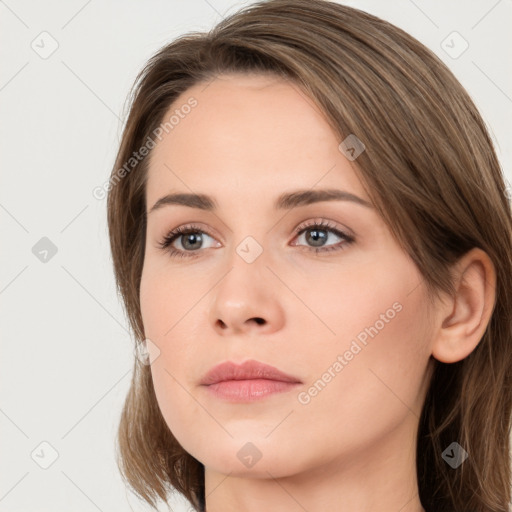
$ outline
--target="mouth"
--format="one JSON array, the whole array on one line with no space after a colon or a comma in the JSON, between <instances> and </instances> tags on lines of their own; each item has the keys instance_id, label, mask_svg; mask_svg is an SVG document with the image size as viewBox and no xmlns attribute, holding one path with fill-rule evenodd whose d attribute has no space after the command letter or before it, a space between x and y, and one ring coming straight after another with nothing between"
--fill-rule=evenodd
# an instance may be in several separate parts
<instances>
[{"instance_id":1,"label":"mouth","mask_svg":"<svg viewBox=\"0 0 512 512\"><path fill-rule=\"evenodd\" d=\"M200 383L210 393L216 398L232 402L250 402L263 399L269 395L290 391L303 383L296 377L286 374L276 368L256 361L250 360L240 365L230 362L223 363L212 368L203 378Z\"/></svg>"}]
</instances>

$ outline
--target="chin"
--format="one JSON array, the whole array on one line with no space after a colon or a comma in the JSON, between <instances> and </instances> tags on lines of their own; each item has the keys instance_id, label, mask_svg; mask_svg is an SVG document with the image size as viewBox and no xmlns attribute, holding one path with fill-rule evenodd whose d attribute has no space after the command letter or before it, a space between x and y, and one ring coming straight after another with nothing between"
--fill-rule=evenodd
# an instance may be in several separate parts
<instances>
[{"instance_id":1,"label":"chin","mask_svg":"<svg viewBox=\"0 0 512 512\"><path fill-rule=\"evenodd\" d=\"M210 437L204 446L184 447L190 454L210 470L235 477L263 478L288 476L299 470L300 461L296 458L297 450L293 450L289 453L280 448L278 443L263 439L249 442L250 436L245 436L243 440L238 438L228 439L226 434L226 440L221 444L218 438L213 441Z\"/></svg>"}]
</instances>

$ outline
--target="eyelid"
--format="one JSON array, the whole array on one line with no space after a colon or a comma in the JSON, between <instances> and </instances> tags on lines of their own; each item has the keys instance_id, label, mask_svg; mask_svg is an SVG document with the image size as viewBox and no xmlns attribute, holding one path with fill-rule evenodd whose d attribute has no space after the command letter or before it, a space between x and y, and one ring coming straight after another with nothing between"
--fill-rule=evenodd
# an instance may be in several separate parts
<instances>
[{"instance_id":1,"label":"eyelid","mask_svg":"<svg viewBox=\"0 0 512 512\"><path fill-rule=\"evenodd\" d=\"M177 226L177 227L167 231L162 240L157 243L157 247L167 251L168 247L165 247L165 243L170 239L174 239L172 243L181 235L185 234L189 232L198 232L203 233L216 240L217 235L213 234L211 229L205 226L200 223L191 222L186 224Z\"/></svg>"},{"instance_id":2,"label":"eyelid","mask_svg":"<svg viewBox=\"0 0 512 512\"><path fill-rule=\"evenodd\" d=\"M339 228L338 223L322 217L317 217L303 222L293 229L294 239L301 235L305 230L312 228L318 228L333 233L340 238L344 239L341 243L330 245L315 247L305 245L291 244L295 247L299 247L308 252L312 252L316 254L342 250L347 246L355 242L355 237L352 230L344 227ZM195 232L203 233L215 240L217 235L212 234L210 227L205 227L199 223L192 222L187 224L181 225L171 230L164 236L162 241L157 243L157 248L169 252L172 257L179 257L194 258L199 256L205 250L199 249L196 251L186 251L172 247L172 244L183 235Z\"/></svg>"},{"instance_id":3,"label":"eyelid","mask_svg":"<svg viewBox=\"0 0 512 512\"><path fill-rule=\"evenodd\" d=\"M302 222L297 226L293 230L296 235L307 228L317 226L321 226L327 229L333 230L339 232L346 237L351 239L355 239L355 233L351 229L346 226L342 225L340 226L338 222L329 219L325 217L316 217L303 222Z\"/></svg>"}]
</instances>

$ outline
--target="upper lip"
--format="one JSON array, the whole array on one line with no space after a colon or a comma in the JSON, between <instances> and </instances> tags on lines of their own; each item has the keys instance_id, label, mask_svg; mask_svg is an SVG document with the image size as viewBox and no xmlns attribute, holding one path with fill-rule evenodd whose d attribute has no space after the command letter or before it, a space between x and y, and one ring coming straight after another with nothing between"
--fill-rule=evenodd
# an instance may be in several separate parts
<instances>
[{"instance_id":1,"label":"upper lip","mask_svg":"<svg viewBox=\"0 0 512 512\"><path fill-rule=\"evenodd\" d=\"M263 379L294 383L301 383L300 379L282 372L275 367L252 360L249 360L240 365L234 363L229 361L217 365L212 368L205 374L200 383L202 385L209 385L224 381L233 380L240 380Z\"/></svg>"}]
</instances>

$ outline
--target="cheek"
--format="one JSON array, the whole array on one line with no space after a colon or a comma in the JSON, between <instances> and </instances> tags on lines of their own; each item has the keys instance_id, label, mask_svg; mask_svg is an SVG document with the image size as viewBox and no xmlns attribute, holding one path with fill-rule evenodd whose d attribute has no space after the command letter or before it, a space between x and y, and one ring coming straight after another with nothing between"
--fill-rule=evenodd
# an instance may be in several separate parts
<instances>
[{"instance_id":1,"label":"cheek","mask_svg":"<svg viewBox=\"0 0 512 512\"><path fill-rule=\"evenodd\" d=\"M335 303L324 298L323 318L336 333L328 342L319 344L306 355L314 368L310 373L305 392L300 398L302 412L312 428L321 429L324 422L332 426L332 443L357 446L364 440L369 443L390 431L407 418L411 420L420 415L424 397L425 373L429 359L429 338L431 334L425 311L426 298L422 287L414 288L419 281L419 274L410 267L402 267L403 275L380 273L373 275L370 271L345 284L346 297L338 293L339 300ZM344 435L342 439L338 438L341 431Z\"/></svg>"},{"instance_id":2,"label":"cheek","mask_svg":"<svg viewBox=\"0 0 512 512\"><path fill-rule=\"evenodd\" d=\"M194 305L197 301L193 286L184 287L184 293L177 292L181 286L178 280L172 279L167 275L148 272L143 272L140 291L141 311L145 334L158 348L158 356L151 365L151 370L155 391L160 408L169 425L174 428L173 412L183 407L185 401L191 402L182 388L190 386L187 380L194 363L193 343L183 343L183 333L189 333L194 327L191 321L194 311ZM187 418L183 418L182 422L187 422Z\"/></svg>"},{"instance_id":3,"label":"cheek","mask_svg":"<svg viewBox=\"0 0 512 512\"><path fill-rule=\"evenodd\" d=\"M304 401L316 402L319 406L332 409L334 403L348 413L345 407L364 412L365 405L378 411L382 407L404 407L400 400L413 406L417 402L426 366L429 359L429 340L431 335L426 314L426 297L421 286L421 276L412 262L393 259L348 272L340 272L337 277L331 275L329 281L320 279L317 283L325 283L307 295L308 305L320 317L318 322L305 322L316 326L316 338L311 331L303 338L302 355L310 364L309 378ZM336 417L343 421L343 414Z\"/></svg>"},{"instance_id":4,"label":"cheek","mask_svg":"<svg viewBox=\"0 0 512 512\"><path fill-rule=\"evenodd\" d=\"M416 405L421 381L428 358L427 325L425 320L423 287L416 287L421 281L420 275L412 263L394 253L373 261L356 261L343 267L324 265L306 277L286 268L281 269L279 274L292 290L266 290L284 307L286 332L283 336L283 346L276 352L286 353L291 366L306 378L304 389L310 399L306 406L294 396L290 405L299 413L290 425L306 424L324 436L324 425L336 426L330 432L338 439L338 433L343 432L345 442L352 438L354 443L378 434L379 429L390 425L409 413L408 407L420 414ZM179 272L148 266L143 272L141 283L141 309L146 336L160 348L160 356L152 366L153 381L159 405L169 427L186 449L194 450L192 433L197 431L196 419L205 417L205 412L184 388L192 389L192 377L201 354L202 340L210 341L216 337L209 323L207 307L200 299L211 289L211 276L194 274L185 267ZM343 369L339 371L339 356L344 358Z\"/></svg>"},{"instance_id":5,"label":"cheek","mask_svg":"<svg viewBox=\"0 0 512 512\"><path fill-rule=\"evenodd\" d=\"M185 380L183 375L179 375L175 369L170 368L168 354L164 354L152 364L151 371L155 394L160 411L169 430L187 452L197 456L197 447L201 445L201 437L205 434L197 419L205 417L205 409L200 406L199 401L193 399L188 389L189 385Z\"/></svg>"},{"instance_id":6,"label":"cheek","mask_svg":"<svg viewBox=\"0 0 512 512\"><path fill-rule=\"evenodd\" d=\"M162 413L172 431L178 435L183 431L184 435L200 412L196 402L190 399L190 395L185 390L191 386L191 371L197 363L197 354L193 343L185 343L184 340L196 339L200 340L198 332L201 327L197 323L198 301L205 292L200 290L202 282L187 278L184 272L181 278L175 272L173 276L168 270L162 269L155 271L153 267L148 266L144 270L141 278L140 295L141 311L145 334L158 348L159 352L158 356L151 365L151 370L155 392ZM186 409L188 414L178 415Z\"/></svg>"},{"instance_id":7,"label":"cheek","mask_svg":"<svg viewBox=\"0 0 512 512\"><path fill-rule=\"evenodd\" d=\"M166 345L176 332L183 328L181 324L186 318L189 313L193 313L198 301L204 293L200 280L189 278L186 269L183 273L169 272L169 269L161 268L157 270L149 264L143 271L141 279L140 292L141 313L144 325L146 336L158 343L165 341Z\"/></svg>"},{"instance_id":8,"label":"cheek","mask_svg":"<svg viewBox=\"0 0 512 512\"><path fill-rule=\"evenodd\" d=\"M191 344L180 342L180 334L191 324L187 322L186 312L191 308L186 308L186 300L182 297L178 300L174 299L175 293L168 293L169 288L164 280L160 279L152 283L148 280L141 286L141 290L152 290L141 295L141 309L146 337L158 346L159 354L150 367L154 390L158 405L166 424L175 437L188 452L193 451L195 446L194 436L190 436L190 432L195 432L197 418L203 413L198 404L187 391L190 387L190 383L187 379L194 362L194 354L191 349ZM187 444L192 440L192 445Z\"/></svg>"},{"instance_id":9,"label":"cheek","mask_svg":"<svg viewBox=\"0 0 512 512\"><path fill-rule=\"evenodd\" d=\"M406 328L408 318L411 323L413 317L418 320L417 315L421 315L424 298L419 287L415 290L417 284L421 282L421 275L412 262L400 254L390 253L384 257L365 261L354 261L333 271L332 267L315 272L314 281L307 283L297 281L293 286L299 297L303 297L305 303L313 314L307 312L297 321L302 322L301 331L314 328L318 339L324 340L321 346L327 348L331 346L339 350L356 338L363 344L373 339L380 338L382 333L396 331L407 330L411 325ZM320 347L316 343L315 350Z\"/></svg>"}]
</instances>

